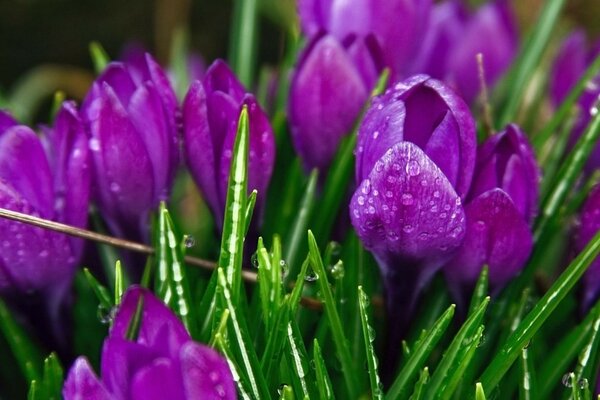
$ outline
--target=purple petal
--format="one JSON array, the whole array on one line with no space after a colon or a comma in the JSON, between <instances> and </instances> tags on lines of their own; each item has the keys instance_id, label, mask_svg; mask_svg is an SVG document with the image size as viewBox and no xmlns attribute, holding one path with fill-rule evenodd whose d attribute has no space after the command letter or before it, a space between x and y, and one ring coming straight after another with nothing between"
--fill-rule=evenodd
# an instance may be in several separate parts
<instances>
[{"instance_id":1,"label":"purple petal","mask_svg":"<svg viewBox=\"0 0 600 400\"><path fill-rule=\"evenodd\" d=\"M600 229L600 186L596 185L591 191L581 211L579 219L580 223L579 228L575 237L575 250L580 253ZM584 309L589 309L598 298L600 291L600 257L597 257L588 268L583 278L583 303Z\"/></svg>"},{"instance_id":2,"label":"purple petal","mask_svg":"<svg viewBox=\"0 0 600 400\"><path fill-rule=\"evenodd\" d=\"M131 384L131 394L130 398L133 400L161 400L168 399L172 400L201 399L208 398L204 396L196 397L186 397L182 384L180 368L170 360L165 358L158 358L148 365L145 366L134 374Z\"/></svg>"},{"instance_id":3,"label":"purple petal","mask_svg":"<svg viewBox=\"0 0 600 400\"><path fill-rule=\"evenodd\" d=\"M136 85L126 65L118 62L111 62L97 79L96 82L98 85L97 89L91 92L92 101L93 97L100 96L102 91L101 89L102 85L107 84L111 87L125 108L127 107L132 96L136 89Z\"/></svg>"},{"instance_id":4,"label":"purple petal","mask_svg":"<svg viewBox=\"0 0 600 400\"><path fill-rule=\"evenodd\" d=\"M208 347L190 341L184 345L181 351L181 366L184 382L184 386L187 399L204 399L208 400L219 399L237 399L237 394L232 375L229 368L227 361L212 349Z\"/></svg>"},{"instance_id":5,"label":"purple petal","mask_svg":"<svg viewBox=\"0 0 600 400\"><path fill-rule=\"evenodd\" d=\"M355 37L348 46L344 46L347 48L347 52L352 59L365 85L368 90L373 89L383 68L384 62L383 64L381 49L377 41L373 35L369 35L365 37Z\"/></svg>"},{"instance_id":6,"label":"purple petal","mask_svg":"<svg viewBox=\"0 0 600 400\"><path fill-rule=\"evenodd\" d=\"M328 166L336 151L341 138L349 133L368 95L368 91L350 57L333 36L324 36L309 44L301 61L296 70L291 83L288 113L294 145L303 160L304 165L308 170L315 167L323 169Z\"/></svg>"},{"instance_id":7,"label":"purple petal","mask_svg":"<svg viewBox=\"0 0 600 400\"><path fill-rule=\"evenodd\" d=\"M298 12L303 32L309 37L313 36L326 26L329 18L329 12L331 7L331 3L335 0L298 0Z\"/></svg>"},{"instance_id":8,"label":"purple petal","mask_svg":"<svg viewBox=\"0 0 600 400\"><path fill-rule=\"evenodd\" d=\"M69 372L62 391L64 400L114 400L114 398L106 389L95 374L85 357L78 357L75 361Z\"/></svg>"},{"instance_id":9,"label":"purple petal","mask_svg":"<svg viewBox=\"0 0 600 400\"><path fill-rule=\"evenodd\" d=\"M8 129L16 125L18 125L18 122L7 112L0 110L0 136Z\"/></svg>"},{"instance_id":10,"label":"purple petal","mask_svg":"<svg viewBox=\"0 0 600 400\"><path fill-rule=\"evenodd\" d=\"M443 173L415 144L403 141L395 145L378 161L366 180L361 182L352 199L350 206L352 223L366 248L373 251L376 255L391 253L410 263L447 258L461 244L465 228L464 215L460 199Z\"/></svg>"},{"instance_id":11,"label":"purple petal","mask_svg":"<svg viewBox=\"0 0 600 400\"><path fill-rule=\"evenodd\" d=\"M522 269L530 254L533 243L532 234L527 223L507 194L502 189L494 189L482 194L465 206L465 210L467 221L467 231L463 244L456 255L444 268L449 281L454 285L463 286L470 286L475 283L483 266L487 264L489 268L489 280L492 287L497 289L503 286Z\"/></svg>"},{"instance_id":12,"label":"purple petal","mask_svg":"<svg viewBox=\"0 0 600 400\"><path fill-rule=\"evenodd\" d=\"M146 62L150 79L160 96L165 108L168 117L171 121L173 129L175 126L175 114L178 107L178 103L176 95L165 72L149 53L146 53Z\"/></svg>"},{"instance_id":13,"label":"purple petal","mask_svg":"<svg viewBox=\"0 0 600 400\"><path fill-rule=\"evenodd\" d=\"M208 95L214 92L221 92L232 97L235 103L241 103L246 92L244 88L235 75L223 60L216 60L208 69L203 81L205 89Z\"/></svg>"},{"instance_id":14,"label":"purple petal","mask_svg":"<svg viewBox=\"0 0 600 400\"><path fill-rule=\"evenodd\" d=\"M52 177L46 156L40 140L30 128L22 125L17 125L7 130L0 138L0 178L10 183L13 188L20 193L42 218L52 218L54 214L54 191L52 185Z\"/></svg>"}]
</instances>

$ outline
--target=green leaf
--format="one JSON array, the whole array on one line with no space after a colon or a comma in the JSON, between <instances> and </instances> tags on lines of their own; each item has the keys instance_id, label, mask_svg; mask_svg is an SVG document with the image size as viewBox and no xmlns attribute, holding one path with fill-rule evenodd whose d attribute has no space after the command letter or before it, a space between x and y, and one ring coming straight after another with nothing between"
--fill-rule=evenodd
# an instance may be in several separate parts
<instances>
[{"instance_id":1,"label":"green leaf","mask_svg":"<svg viewBox=\"0 0 600 400\"><path fill-rule=\"evenodd\" d=\"M458 383L462 373L470 361L479 343L483 327L481 325L490 298L487 296L476 310L465 322L457 333L444 354L439 364L435 370L428 385L426 398L430 399L437 398L443 398L447 395L450 395Z\"/></svg>"},{"instance_id":2,"label":"green leaf","mask_svg":"<svg viewBox=\"0 0 600 400\"><path fill-rule=\"evenodd\" d=\"M486 264L482 269L479 277L473 292L468 315L472 315L483 302L488 293L489 269Z\"/></svg>"},{"instance_id":3,"label":"green leaf","mask_svg":"<svg viewBox=\"0 0 600 400\"><path fill-rule=\"evenodd\" d=\"M258 4L258 0L235 0L234 5L233 19L231 27L229 62L240 81L247 87L252 87L256 60L256 54L258 19L257 8Z\"/></svg>"},{"instance_id":4,"label":"green leaf","mask_svg":"<svg viewBox=\"0 0 600 400\"><path fill-rule=\"evenodd\" d=\"M316 379L317 383L317 387L319 394L319 399L334 399L334 395L333 388L321 351L319 344L317 339L315 338L313 342L313 359L315 366Z\"/></svg>"},{"instance_id":5,"label":"green leaf","mask_svg":"<svg viewBox=\"0 0 600 400\"><path fill-rule=\"evenodd\" d=\"M272 258L263 245L263 239L259 237L257 250L258 270L258 281L260 298L262 307L261 311L267 332L270 332L273 325L273 320L277 311L280 306L282 289L281 284L280 260L281 250L279 239L275 239L273 256Z\"/></svg>"},{"instance_id":6,"label":"green leaf","mask_svg":"<svg viewBox=\"0 0 600 400\"><path fill-rule=\"evenodd\" d=\"M454 315L456 306L453 304L442 314L425 336L416 343L410 356L396 377L386 396L387 399L393 399L406 398L417 374L421 370L437 344L447 330Z\"/></svg>"},{"instance_id":7,"label":"green leaf","mask_svg":"<svg viewBox=\"0 0 600 400\"><path fill-rule=\"evenodd\" d=\"M482 384L479 382L476 383L475 395L475 399L478 400L486 400L486 397Z\"/></svg>"},{"instance_id":8,"label":"green leaf","mask_svg":"<svg viewBox=\"0 0 600 400\"><path fill-rule=\"evenodd\" d=\"M214 316L216 305L216 296L215 296L217 285L217 271L215 270L210 279L201 300L197 315L198 320L201 321L199 336L201 342L207 342L211 339Z\"/></svg>"},{"instance_id":9,"label":"green leaf","mask_svg":"<svg viewBox=\"0 0 600 400\"><path fill-rule=\"evenodd\" d=\"M238 311L232 301L233 297L224 271L222 267L218 267L217 271L218 277L218 287L217 294L221 301L229 312L229 333L232 339L230 342L235 359L242 367L241 373L243 378L248 382L248 388L253 398L270 398L269 392L254 348L251 344L251 338L242 315L238 316Z\"/></svg>"},{"instance_id":10,"label":"green leaf","mask_svg":"<svg viewBox=\"0 0 600 400\"><path fill-rule=\"evenodd\" d=\"M251 223L257 197L257 190L253 190L247 200L245 216L245 223L244 236L246 236L249 230Z\"/></svg>"},{"instance_id":11,"label":"green leaf","mask_svg":"<svg viewBox=\"0 0 600 400\"><path fill-rule=\"evenodd\" d=\"M265 348L260 361L262 371L267 378L273 383L274 382L270 379L279 365L281 358L281 352L284 346L287 332L287 323L290 319L290 300L289 296L279 309L274 320L274 328L269 334Z\"/></svg>"},{"instance_id":12,"label":"green leaf","mask_svg":"<svg viewBox=\"0 0 600 400\"><path fill-rule=\"evenodd\" d=\"M125 279L121 263L120 261L117 261L115 268L115 279L114 302L115 305L119 305L121 301L122 296L126 289Z\"/></svg>"},{"instance_id":13,"label":"green leaf","mask_svg":"<svg viewBox=\"0 0 600 400\"><path fill-rule=\"evenodd\" d=\"M309 256L308 255L303 263L299 273L297 276L291 293L289 302L292 313L294 316L301 298L305 280L310 262Z\"/></svg>"},{"instance_id":14,"label":"green leaf","mask_svg":"<svg viewBox=\"0 0 600 400\"><path fill-rule=\"evenodd\" d=\"M551 36L555 29L557 22L566 0L550 0L545 2L544 6L539 8L542 10L536 23L525 44L521 49L510 75L511 79L506 92L511 96L503 110L498 122L497 126L502 127L511 122L515 117L520 105L528 83L531 79L536 69L540 64L541 57L550 40Z\"/></svg>"},{"instance_id":15,"label":"green leaf","mask_svg":"<svg viewBox=\"0 0 600 400\"><path fill-rule=\"evenodd\" d=\"M367 310L367 305L369 301L368 297L364 292L361 286L358 286L358 293L359 307L366 352L369 377L371 387L372 399L384 399L382 386L383 387L378 374L378 361L374 351L373 344L375 338L373 329L370 325Z\"/></svg>"},{"instance_id":16,"label":"green leaf","mask_svg":"<svg viewBox=\"0 0 600 400\"><path fill-rule=\"evenodd\" d=\"M109 293L108 289L97 281L88 268L83 268L84 275L89 285L93 291L97 298L100 306L104 308L105 310L109 310L113 308L114 304Z\"/></svg>"},{"instance_id":17,"label":"green leaf","mask_svg":"<svg viewBox=\"0 0 600 400\"><path fill-rule=\"evenodd\" d=\"M295 320L291 319L287 325L287 350L285 354L289 369L293 387L296 397L301 398L316 398L314 386L314 378L311 372L308 355L298 327Z\"/></svg>"},{"instance_id":18,"label":"green leaf","mask_svg":"<svg viewBox=\"0 0 600 400\"><path fill-rule=\"evenodd\" d=\"M420 374L419 378L415 384L413 392L409 400L419 400L424 398L425 388L429 381L430 376L428 367L424 367Z\"/></svg>"},{"instance_id":19,"label":"green leaf","mask_svg":"<svg viewBox=\"0 0 600 400\"><path fill-rule=\"evenodd\" d=\"M233 303L237 304L240 295L241 283L241 273L243 258L244 238L246 227L245 217L247 210L248 164L249 134L248 107L244 105L239 117L238 126L233 152L228 185L220 253L218 264L223 270L227 279L227 283L231 289Z\"/></svg>"},{"instance_id":20,"label":"green leaf","mask_svg":"<svg viewBox=\"0 0 600 400\"><path fill-rule=\"evenodd\" d=\"M523 320L488 365L480 380L486 390L491 390L497 385L526 345L540 328L553 311L581 277L590 264L596 257L600 251L600 231L588 244L584 249L570 264L554 283L548 291Z\"/></svg>"},{"instance_id":21,"label":"green leaf","mask_svg":"<svg viewBox=\"0 0 600 400\"><path fill-rule=\"evenodd\" d=\"M287 385L283 385L280 389L280 399L285 400L293 400L295 399L294 394L294 392L291 386Z\"/></svg>"},{"instance_id":22,"label":"green leaf","mask_svg":"<svg viewBox=\"0 0 600 400\"><path fill-rule=\"evenodd\" d=\"M0 329L10 347L10 349L18 363L18 366L27 380L32 381L41 382L42 374L42 353L35 343L31 339L24 329L19 325L2 299L0 299Z\"/></svg>"},{"instance_id":23,"label":"green leaf","mask_svg":"<svg viewBox=\"0 0 600 400\"><path fill-rule=\"evenodd\" d=\"M343 326L337 310L320 253L315 238L310 230L308 232L309 256L311 265L316 276L319 288L324 304L325 312L330 325L332 335L337 354L342 366L342 371L345 384L350 398L357 398L359 390L358 385L360 381L356 372L352 356L350 353L347 340L345 336Z\"/></svg>"},{"instance_id":24,"label":"green leaf","mask_svg":"<svg viewBox=\"0 0 600 400\"><path fill-rule=\"evenodd\" d=\"M221 314L221 318L217 327L213 332L213 336L209 342L210 347L215 347L217 338L217 336L225 337L226 335L227 324L229 317L229 310L225 309Z\"/></svg>"},{"instance_id":25,"label":"green leaf","mask_svg":"<svg viewBox=\"0 0 600 400\"><path fill-rule=\"evenodd\" d=\"M96 74L101 74L110 62L110 58L100 43L93 40L89 45L89 50Z\"/></svg>"},{"instance_id":26,"label":"green leaf","mask_svg":"<svg viewBox=\"0 0 600 400\"><path fill-rule=\"evenodd\" d=\"M186 277L186 272L183 253L180 245L181 241L180 236L176 234L171 217L164 202L161 202L158 215L158 228L156 234L155 243L157 268L156 281L156 294L163 302L169 306L180 319L192 337L195 337L197 329L197 322L194 314L192 310L191 294L188 281Z\"/></svg>"},{"instance_id":27,"label":"green leaf","mask_svg":"<svg viewBox=\"0 0 600 400\"><path fill-rule=\"evenodd\" d=\"M63 377L63 370L57 355L55 353L51 353L44 361L42 381L32 381L30 387L28 398L34 400L58 400L62 399Z\"/></svg>"},{"instance_id":28,"label":"green leaf","mask_svg":"<svg viewBox=\"0 0 600 400\"><path fill-rule=\"evenodd\" d=\"M592 329L590 340L583 349L579 356L577 367L575 372L578 382L584 380L592 384L591 386L595 387L594 383L596 382L597 373L596 368L598 364L598 351L600 347L600 313L596 313Z\"/></svg>"},{"instance_id":29,"label":"green leaf","mask_svg":"<svg viewBox=\"0 0 600 400\"><path fill-rule=\"evenodd\" d=\"M215 346L226 358L235 383L238 389L238 393L241 398L245 400L249 400L254 399L249 393L242 378L240 368L235 361L234 357L224 338L219 333L215 337Z\"/></svg>"},{"instance_id":30,"label":"green leaf","mask_svg":"<svg viewBox=\"0 0 600 400\"><path fill-rule=\"evenodd\" d=\"M529 353L528 348L523 348L521 354L521 361L520 366L521 378L519 388L519 396L520 400L526 400L537 399L537 387L535 379L535 373L533 361Z\"/></svg>"}]
</instances>

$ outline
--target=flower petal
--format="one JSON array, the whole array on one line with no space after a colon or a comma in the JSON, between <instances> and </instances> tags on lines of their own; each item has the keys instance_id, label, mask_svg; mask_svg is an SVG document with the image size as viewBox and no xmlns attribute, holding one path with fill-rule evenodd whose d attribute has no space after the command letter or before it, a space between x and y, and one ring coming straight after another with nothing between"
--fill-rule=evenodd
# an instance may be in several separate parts
<instances>
[{"instance_id":1,"label":"flower petal","mask_svg":"<svg viewBox=\"0 0 600 400\"><path fill-rule=\"evenodd\" d=\"M114 398L106 389L95 374L89 363L85 357L78 357L75 361L69 372L62 391L64 400L87 400L91 399L98 400L114 400Z\"/></svg>"},{"instance_id":2,"label":"flower petal","mask_svg":"<svg viewBox=\"0 0 600 400\"><path fill-rule=\"evenodd\" d=\"M208 400L219 399L236 399L237 395L236 388L227 361L214 350L208 347L190 341L183 346L181 350L181 366L184 384L187 399L198 399L200 398Z\"/></svg>"},{"instance_id":3,"label":"flower petal","mask_svg":"<svg viewBox=\"0 0 600 400\"><path fill-rule=\"evenodd\" d=\"M180 368L167 358L158 358L148 365L145 366L135 373L132 378L131 387L131 400L162 400L167 399L171 400L202 399L208 399L204 396L196 397L186 397L182 384Z\"/></svg>"}]
</instances>

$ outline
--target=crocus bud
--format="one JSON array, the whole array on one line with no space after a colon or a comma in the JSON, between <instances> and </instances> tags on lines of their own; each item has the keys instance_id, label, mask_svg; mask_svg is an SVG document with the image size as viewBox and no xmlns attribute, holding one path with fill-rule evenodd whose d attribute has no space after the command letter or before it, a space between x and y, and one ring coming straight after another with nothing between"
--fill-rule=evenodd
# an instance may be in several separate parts
<instances>
[{"instance_id":1,"label":"crocus bud","mask_svg":"<svg viewBox=\"0 0 600 400\"><path fill-rule=\"evenodd\" d=\"M579 225L575 237L575 250L580 253L600 229L600 184L593 188L585 202L579 216ZM584 310L588 310L600 297L600 256L591 263L583 277L583 299L582 304Z\"/></svg>"},{"instance_id":2,"label":"crocus bud","mask_svg":"<svg viewBox=\"0 0 600 400\"><path fill-rule=\"evenodd\" d=\"M53 129L46 129L44 144L29 127L17 124L9 115L0 112L0 123L3 127L0 131L0 207L79 227L86 227L90 185L87 139L74 102L65 102L60 110ZM69 285L82 249L83 241L59 233L0 218L0 293L26 293L37 291L56 294ZM59 297L52 296L47 300L59 302Z\"/></svg>"},{"instance_id":3,"label":"crocus bud","mask_svg":"<svg viewBox=\"0 0 600 400\"><path fill-rule=\"evenodd\" d=\"M516 53L518 45L518 37L516 20L506 0L494 0L484 5L472 15L459 1L448 1L437 4L433 10L430 23L419 53L412 68L413 72L426 73L443 80L455 88L468 103L473 102L480 90L479 75L476 57L478 53L482 53L486 82L490 87L498 80L510 65ZM489 45L489 37L494 37L494 46Z\"/></svg>"},{"instance_id":4,"label":"crocus bud","mask_svg":"<svg viewBox=\"0 0 600 400\"><path fill-rule=\"evenodd\" d=\"M309 170L313 168L326 169L334 157L342 137L350 133L361 110L364 105L381 69L377 54L377 45L372 37L362 38L355 37L343 44L331 35L315 36L302 52L291 81L288 109L288 116L295 149L302 159L305 168Z\"/></svg>"},{"instance_id":5,"label":"crocus bud","mask_svg":"<svg viewBox=\"0 0 600 400\"><path fill-rule=\"evenodd\" d=\"M374 99L360 126L356 154L356 174L358 187L351 200L350 215L353 226L365 247L372 252L378 262L386 290L386 302L395 327L391 327L390 344L397 347L397 340L413 309L416 297L424 285L438 268L451 257L462 242L465 232L465 218L462 202L471 182L475 159L476 138L474 121L465 102L441 82L424 75L418 75L397 84L382 95Z\"/></svg>"},{"instance_id":6,"label":"crocus bud","mask_svg":"<svg viewBox=\"0 0 600 400\"><path fill-rule=\"evenodd\" d=\"M148 240L147 226L149 213L162 201L168 198L178 163L178 143L176 123L177 102L173 91L163 71L149 54L145 54L145 63L130 64L117 62L110 63L94 83L82 106L82 113L90 138L89 142L94 166L95 199L111 231L120 236Z\"/></svg>"},{"instance_id":7,"label":"crocus bud","mask_svg":"<svg viewBox=\"0 0 600 400\"><path fill-rule=\"evenodd\" d=\"M560 49L552 69L550 79L550 92L553 105L557 108L565 99L587 68L600 53L600 40L593 46L589 46L583 31L576 31L565 39ZM581 136L593 116L599 112L600 106L600 74L588 82L584 91L577 102L579 112L575 121L571 138L572 145ZM596 146L586 164L586 170L589 172L600 167L600 147Z\"/></svg>"},{"instance_id":8,"label":"crocus bud","mask_svg":"<svg viewBox=\"0 0 600 400\"><path fill-rule=\"evenodd\" d=\"M531 226L538 211L539 171L533 151L524 134L517 125L509 125L505 130L491 137L478 148L476 171L465 208L467 227L465 239L455 256L444 268L448 281L459 300L468 293L476 281L484 265L489 266L489 282L492 290L500 289L522 269L530 254L533 244Z\"/></svg>"},{"instance_id":9,"label":"crocus bud","mask_svg":"<svg viewBox=\"0 0 600 400\"><path fill-rule=\"evenodd\" d=\"M392 0L388 1L370 0L349 1L343 0L300 0L298 4L301 25L304 32L309 38L324 30L342 42L351 35L365 36L370 34L374 35L382 49L385 66L392 69L392 76L398 77L405 75L407 68L420 46L427 24L431 7L431 0Z\"/></svg>"},{"instance_id":10,"label":"crocus bud","mask_svg":"<svg viewBox=\"0 0 600 400\"><path fill-rule=\"evenodd\" d=\"M273 169L275 154L275 146L273 132L267 117L253 96L247 92L226 64L218 59L209 68L202 82L196 80L191 86L183 103L183 116L184 148L187 164L197 184L200 188L215 217L217 223L221 228L224 211L233 146L237 132L239 115L244 104L248 107L249 119L249 129L248 188L249 192L256 189L258 193L255 215L259 221L264 204L266 193Z\"/></svg>"},{"instance_id":11,"label":"crocus bud","mask_svg":"<svg viewBox=\"0 0 600 400\"><path fill-rule=\"evenodd\" d=\"M233 379L226 360L214 350L193 341L182 324L170 310L148 290L133 286L125 294L108 336L103 345L101 365L101 379L97 377L85 357L79 357L71 368L63 388L64 400L94 399L99 400L158 399L188 400L197 399L236 399L237 395ZM135 340L131 340L126 337L139 304L142 308L139 329Z\"/></svg>"}]
</instances>

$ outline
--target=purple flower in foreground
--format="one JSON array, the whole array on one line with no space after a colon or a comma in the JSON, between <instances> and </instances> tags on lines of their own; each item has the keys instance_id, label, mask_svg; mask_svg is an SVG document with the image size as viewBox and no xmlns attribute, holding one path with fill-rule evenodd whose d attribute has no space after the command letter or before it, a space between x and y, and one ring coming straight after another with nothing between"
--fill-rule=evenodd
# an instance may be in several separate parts
<instances>
[{"instance_id":1,"label":"purple flower in foreground","mask_svg":"<svg viewBox=\"0 0 600 400\"><path fill-rule=\"evenodd\" d=\"M97 377L92 368L84 357L79 357L71 368L63 388L63 395L66 400L93 399L97 400L156 399L188 400L197 399L233 399L237 397L233 379L226 360L213 350L192 340L183 325L169 309L148 290L134 287L129 289L124 296L108 336L103 345L101 367L101 380ZM127 340L126 334L140 302L142 307L139 330L136 340Z\"/></svg>"},{"instance_id":2,"label":"purple flower in foreground","mask_svg":"<svg viewBox=\"0 0 600 400\"><path fill-rule=\"evenodd\" d=\"M390 67L396 77L404 75L407 68L419 47L426 29L431 7L431 0L362 0L355 1L339 0L299 0L298 5L302 29L308 37L312 37L322 31L326 31L340 41L344 41L350 36L366 36L370 34L374 35L382 49L385 65Z\"/></svg>"},{"instance_id":3,"label":"purple flower in foreground","mask_svg":"<svg viewBox=\"0 0 600 400\"><path fill-rule=\"evenodd\" d=\"M184 149L188 166L211 209L218 225L222 225L233 146L237 131L238 119L243 105L248 106L250 133L248 168L249 172L248 191L257 190L258 196L254 220L259 221L272 172L275 156L275 146L273 133L268 119L253 96L247 92L226 64L218 59L208 69L203 81L195 81L191 86L184 101L183 111Z\"/></svg>"},{"instance_id":4,"label":"purple flower in foreground","mask_svg":"<svg viewBox=\"0 0 600 400\"><path fill-rule=\"evenodd\" d=\"M356 174L358 187L351 200L350 211L352 223L366 248L372 251L380 266L386 287L389 307L398 307L400 302L407 302L409 310L421 287L442 264L447 261L462 242L465 231L465 219L462 203L470 185L475 161L476 138L474 121L466 104L450 89L441 82L424 75L419 75L399 83L374 100L360 127L356 155Z\"/></svg>"},{"instance_id":5,"label":"purple flower in foreground","mask_svg":"<svg viewBox=\"0 0 600 400\"><path fill-rule=\"evenodd\" d=\"M580 213L579 224L575 238L575 250L580 253L600 229L600 184L593 188L585 202ZM587 311L600 296L600 256L592 262L583 277L583 309Z\"/></svg>"},{"instance_id":6,"label":"purple flower in foreground","mask_svg":"<svg viewBox=\"0 0 600 400\"><path fill-rule=\"evenodd\" d=\"M178 163L178 143L176 123L177 101L166 75L150 55L146 53L144 63L133 64L116 62L110 63L93 85L82 106L82 114L90 137L89 144L92 154L95 176L95 199L110 229L117 235L147 240L148 236L147 227L149 214L161 201L168 198Z\"/></svg>"},{"instance_id":7,"label":"purple flower in foreground","mask_svg":"<svg viewBox=\"0 0 600 400\"><path fill-rule=\"evenodd\" d=\"M484 265L488 265L490 286L494 289L499 289L520 271L530 255L533 243L530 226L538 211L539 170L532 150L523 132L515 125L509 125L505 130L491 137L479 147L476 171L465 208L467 224L465 239L454 258L443 268L455 294L458 298L474 285Z\"/></svg>"},{"instance_id":8,"label":"purple flower in foreground","mask_svg":"<svg viewBox=\"0 0 600 400\"><path fill-rule=\"evenodd\" d=\"M550 92L553 105L557 107L563 102L587 68L600 53L600 40L592 47L588 45L584 31L576 31L566 38L561 47L553 66L550 79ZM572 143L581 136L593 116L598 113L600 98L600 74L590 81L578 101L579 111L573 130ZM600 146L597 146L592 153L586 165L587 172L600 167Z\"/></svg>"},{"instance_id":9,"label":"purple flower in foreground","mask_svg":"<svg viewBox=\"0 0 600 400\"><path fill-rule=\"evenodd\" d=\"M315 36L302 52L291 81L288 109L288 116L294 145L306 169L319 168L323 170L328 167L336 152L341 139L350 132L376 81L381 69L377 54L378 49L373 37L361 38L353 37L342 44L332 35Z\"/></svg>"},{"instance_id":10,"label":"purple flower in foreground","mask_svg":"<svg viewBox=\"0 0 600 400\"><path fill-rule=\"evenodd\" d=\"M515 19L506 0L496 0L487 3L471 16L465 7L458 1L448 1L437 4L432 12L430 23L413 67L413 72L426 73L443 80L455 88L468 103L472 102L480 91L476 55L482 53L487 84L492 85L498 80L512 62L518 48L518 33ZM493 45L490 45L490 38L493 38Z\"/></svg>"},{"instance_id":11,"label":"purple flower in foreground","mask_svg":"<svg viewBox=\"0 0 600 400\"><path fill-rule=\"evenodd\" d=\"M86 227L90 180L87 141L75 104L71 102L65 102L59 112L53 129L47 129L43 141L28 127L20 125L7 114L0 111L0 207L79 227ZM27 293L38 290L51 295L48 306L55 312L63 291L69 286L82 250L83 241L62 234L5 219L0 219L0 293Z\"/></svg>"}]
</instances>

